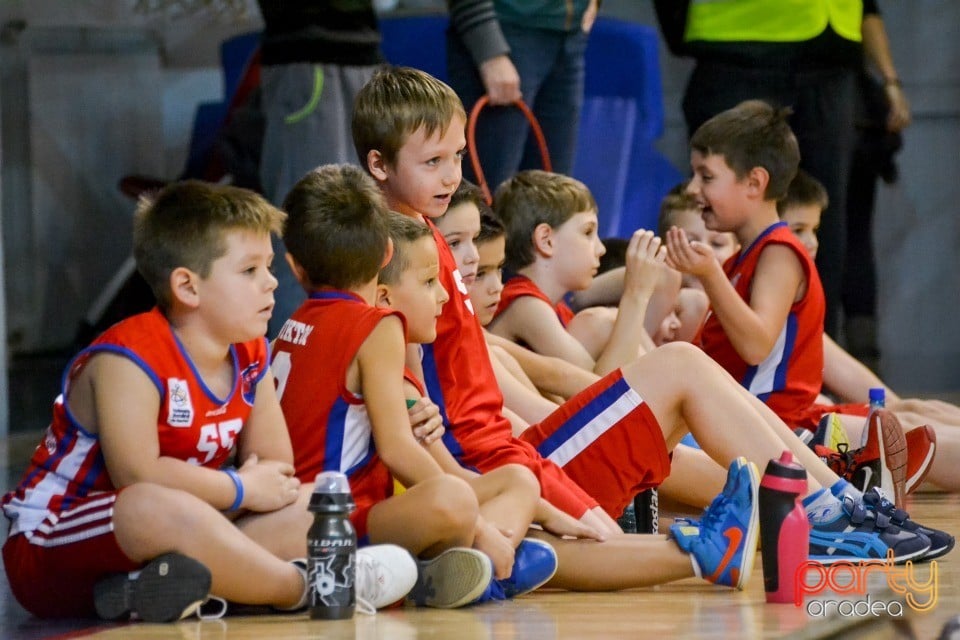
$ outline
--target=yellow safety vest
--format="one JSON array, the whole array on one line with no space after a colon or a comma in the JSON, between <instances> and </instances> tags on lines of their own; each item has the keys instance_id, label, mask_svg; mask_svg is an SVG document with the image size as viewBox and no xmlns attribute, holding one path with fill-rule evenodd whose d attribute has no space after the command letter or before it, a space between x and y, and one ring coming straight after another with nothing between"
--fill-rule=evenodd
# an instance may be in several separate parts
<instances>
[{"instance_id":1,"label":"yellow safety vest","mask_svg":"<svg viewBox=\"0 0 960 640\"><path fill-rule=\"evenodd\" d=\"M862 0L692 0L688 14L685 36L686 41L702 41L725 42L733 41L798 42L811 39L824 32L828 25L844 39L856 42L862 41L861 30L863 7Z\"/></svg>"}]
</instances>

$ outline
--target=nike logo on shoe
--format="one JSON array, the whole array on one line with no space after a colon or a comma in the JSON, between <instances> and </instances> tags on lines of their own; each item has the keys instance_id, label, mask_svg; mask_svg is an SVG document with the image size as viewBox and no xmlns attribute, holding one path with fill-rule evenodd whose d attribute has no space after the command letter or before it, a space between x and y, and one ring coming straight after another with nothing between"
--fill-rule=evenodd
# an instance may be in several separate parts
<instances>
[{"instance_id":1,"label":"nike logo on shoe","mask_svg":"<svg viewBox=\"0 0 960 640\"><path fill-rule=\"evenodd\" d=\"M706 579L711 582L716 582L726 569L736 553L743 539L743 531L737 527L730 527L723 532L723 535L730 543L715 571Z\"/></svg>"}]
</instances>

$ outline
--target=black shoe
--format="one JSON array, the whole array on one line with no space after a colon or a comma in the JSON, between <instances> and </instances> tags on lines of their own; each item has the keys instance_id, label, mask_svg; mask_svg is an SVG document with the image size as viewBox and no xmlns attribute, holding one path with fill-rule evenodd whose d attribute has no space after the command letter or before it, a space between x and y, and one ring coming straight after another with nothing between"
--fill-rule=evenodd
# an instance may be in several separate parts
<instances>
[{"instance_id":1,"label":"black shoe","mask_svg":"<svg viewBox=\"0 0 960 640\"><path fill-rule=\"evenodd\" d=\"M133 614L145 622L170 622L182 619L194 613L208 597L211 584L211 574L205 565L189 557L176 553L168 553L154 559L139 571L126 574L115 574L102 579L94 586L94 602L97 615L106 620L122 620Z\"/></svg>"}]
</instances>

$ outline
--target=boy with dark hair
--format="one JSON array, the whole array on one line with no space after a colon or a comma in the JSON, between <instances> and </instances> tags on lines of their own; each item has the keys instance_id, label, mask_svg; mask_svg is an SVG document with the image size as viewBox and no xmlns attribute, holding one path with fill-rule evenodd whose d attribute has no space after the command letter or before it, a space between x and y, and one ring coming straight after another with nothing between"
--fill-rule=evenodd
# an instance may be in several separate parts
<instances>
[{"instance_id":1,"label":"boy with dark hair","mask_svg":"<svg viewBox=\"0 0 960 640\"><path fill-rule=\"evenodd\" d=\"M515 464L464 482L447 471L461 472L438 441L425 450L411 433L404 400L424 395L411 374L404 369L405 340L430 342L434 339L436 317L448 296L437 280L437 257L432 238L397 229L374 182L357 166L328 164L301 178L286 198L288 246L287 259L309 298L286 322L277 341L272 366L278 380L278 392L294 445L296 474L305 481L321 470L341 470L349 476L358 509L351 516L361 544L390 541L422 558L418 580L409 598L414 603L446 608L461 606L484 596L511 596L536 588L552 575L557 562L551 548L541 543L522 541L537 501L536 485L529 471ZM387 291L378 282L378 271L389 260L388 276L397 283ZM401 312L373 306L378 299L404 303ZM392 476L409 489L394 497ZM492 568L500 581L492 582Z\"/></svg>"},{"instance_id":2,"label":"boy with dark hair","mask_svg":"<svg viewBox=\"0 0 960 640\"><path fill-rule=\"evenodd\" d=\"M691 165L694 172L686 190L697 199L707 229L734 232L742 249L721 266L707 245L690 242L683 231L674 227L667 233L668 264L699 278L711 302L711 310L698 338L702 348L754 396L758 397L791 427L802 425L822 386L824 297L816 267L803 246L778 217L776 201L784 197L800 163L797 142L785 119L790 112L756 100L744 102L706 121L691 138ZM878 411L871 420L866 444L857 456L857 464L874 465L886 491L899 505L903 505L906 452L902 429L894 414ZM828 486L836 496L859 495L844 479ZM921 526L902 520L905 530L920 531ZM888 521L887 514L878 513L878 525ZM835 513L820 519L825 523L835 522ZM819 538L815 522L811 540Z\"/></svg>"},{"instance_id":3,"label":"boy with dark hair","mask_svg":"<svg viewBox=\"0 0 960 640\"><path fill-rule=\"evenodd\" d=\"M113 620L135 615L148 622L173 621L190 614L211 594L237 602L291 609L306 606L306 573L288 560L306 555L305 531L288 527L306 514L296 500L303 492L293 472L293 456L268 365L269 351L264 335L273 304L271 232L278 233L286 215L249 190L191 181L169 185L154 198L140 201L134 223L134 254L139 269L152 288L159 306L114 325L71 361L47 432L18 488L3 497L3 508L12 525L2 553L12 590L21 604L38 617L97 616ZM377 547L361 553L373 565L398 549ZM235 447L238 468L225 466ZM358 584L361 597L371 585Z\"/></svg>"}]
</instances>

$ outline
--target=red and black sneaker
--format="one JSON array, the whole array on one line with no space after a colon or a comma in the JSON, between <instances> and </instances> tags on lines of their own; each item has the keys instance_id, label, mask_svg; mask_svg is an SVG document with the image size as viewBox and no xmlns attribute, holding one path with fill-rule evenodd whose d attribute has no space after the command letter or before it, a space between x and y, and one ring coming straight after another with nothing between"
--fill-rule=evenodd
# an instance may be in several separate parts
<instances>
[{"instance_id":1,"label":"red and black sneaker","mask_svg":"<svg viewBox=\"0 0 960 640\"><path fill-rule=\"evenodd\" d=\"M884 409L879 409L872 412L867 420L865 444L862 448L851 451L842 445L839 451L833 451L821 445L815 446L814 450L828 465L834 472L847 480L864 494L874 487L880 487L886 495L893 496L895 505L902 508L905 499L908 470L907 441L899 421L893 413Z\"/></svg>"}]
</instances>

